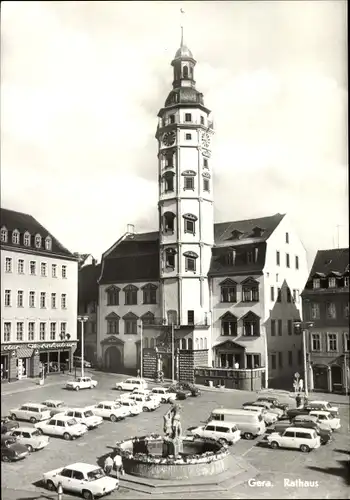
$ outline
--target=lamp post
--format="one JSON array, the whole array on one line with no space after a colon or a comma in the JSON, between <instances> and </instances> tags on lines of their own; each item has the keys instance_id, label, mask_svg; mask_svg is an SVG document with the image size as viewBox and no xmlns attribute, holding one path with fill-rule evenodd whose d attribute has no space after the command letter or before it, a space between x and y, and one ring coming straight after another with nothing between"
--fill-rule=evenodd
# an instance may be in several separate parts
<instances>
[{"instance_id":1,"label":"lamp post","mask_svg":"<svg viewBox=\"0 0 350 500\"><path fill-rule=\"evenodd\" d=\"M142 319L141 319L139 327L140 329L140 377L143 378L143 323Z\"/></svg>"},{"instance_id":2,"label":"lamp post","mask_svg":"<svg viewBox=\"0 0 350 500\"><path fill-rule=\"evenodd\" d=\"M172 355L172 382L174 385L175 379L175 348L174 329L174 324L172 321L171 328L171 337Z\"/></svg>"},{"instance_id":3,"label":"lamp post","mask_svg":"<svg viewBox=\"0 0 350 500\"><path fill-rule=\"evenodd\" d=\"M85 376L84 375L84 324L88 321L89 317L87 316L78 316L78 320L81 324L81 377Z\"/></svg>"},{"instance_id":4,"label":"lamp post","mask_svg":"<svg viewBox=\"0 0 350 500\"><path fill-rule=\"evenodd\" d=\"M309 328L313 328L313 323L309 322L295 321L294 324L297 333L302 333L302 348L303 356L304 378L304 388L305 396L308 396L308 385L309 385L307 352L307 342L306 338ZM302 330L302 332L299 331Z\"/></svg>"}]
</instances>

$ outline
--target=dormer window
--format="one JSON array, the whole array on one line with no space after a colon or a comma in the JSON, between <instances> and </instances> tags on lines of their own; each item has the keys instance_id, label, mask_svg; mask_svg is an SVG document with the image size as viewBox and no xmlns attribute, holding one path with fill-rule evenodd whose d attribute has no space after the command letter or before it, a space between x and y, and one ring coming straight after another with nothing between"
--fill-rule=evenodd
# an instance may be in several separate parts
<instances>
[{"instance_id":1,"label":"dormer window","mask_svg":"<svg viewBox=\"0 0 350 500\"><path fill-rule=\"evenodd\" d=\"M8 240L8 229L7 231L6 227L2 227L1 230L1 242L6 243Z\"/></svg>"},{"instance_id":2,"label":"dormer window","mask_svg":"<svg viewBox=\"0 0 350 500\"><path fill-rule=\"evenodd\" d=\"M231 232L231 239L240 239L240 238L243 234L244 233L236 229Z\"/></svg>"},{"instance_id":3,"label":"dormer window","mask_svg":"<svg viewBox=\"0 0 350 500\"><path fill-rule=\"evenodd\" d=\"M330 277L328 280L328 287L331 288L335 288L336 286L336 278L334 277Z\"/></svg>"},{"instance_id":4,"label":"dormer window","mask_svg":"<svg viewBox=\"0 0 350 500\"><path fill-rule=\"evenodd\" d=\"M313 280L313 288L315 289L319 289L320 287L320 279L317 278Z\"/></svg>"},{"instance_id":5,"label":"dormer window","mask_svg":"<svg viewBox=\"0 0 350 500\"><path fill-rule=\"evenodd\" d=\"M345 276L344 279L344 287L349 287L349 276Z\"/></svg>"},{"instance_id":6,"label":"dormer window","mask_svg":"<svg viewBox=\"0 0 350 500\"><path fill-rule=\"evenodd\" d=\"M175 267L175 260L176 250L172 248L167 248L165 251L165 265L167 268L171 268L174 269Z\"/></svg>"},{"instance_id":7,"label":"dormer window","mask_svg":"<svg viewBox=\"0 0 350 500\"><path fill-rule=\"evenodd\" d=\"M19 244L19 240L20 236L19 232L16 228L12 233L12 243L15 244Z\"/></svg>"},{"instance_id":8,"label":"dormer window","mask_svg":"<svg viewBox=\"0 0 350 500\"><path fill-rule=\"evenodd\" d=\"M236 256L236 252L235 250L231 250L226 254L225 258L227 266L228 265L233 265L235 264Z\"/></svg>"},{"instance_id":9,"label":"dormer window","mask_svg":"<svg viewBox=\"0 0 350 500\"><path fill-rule=\"evenodd\" d=\"M165 212L163 216L163 229L165 233L169 234L173 234L174 232L174 224L175 214L171 212Z\"/></svg>"},{"instance_id":10,"label":"dormer window","mask_svg":"<svg viewBox=\"0 0 350 500\"><path fill-rule=\"evenodd\" d=\"M254 237L261 237L261 236L264 231L265 230L257 226L255 227L254 227L252 232Z\"/></svg>"},{"instance_id":11,"label":"dormer window","mask_svg":"<svg viewBox=\"0 0 350 500\"><path fill-rule=\"evenodd\" d=\"M47 236L45 239L45 249L47 250L51 250L52 248L52 241L51 237Z\"/></svg>"},{"instance_id":12,"label":"dormer window","mask_svg":"<svg viewBox=\"0 0 350 500\"><path fill-rule=\"evenodd\" d=\"M41 248L42 241L42 237L38 234L36 234L35 237L35 247L37 248Z\"/></svg>"},{"instance_id":13,"label":"dormer window","mask_svg":"<svg viewBox=\"0 0 350 500\"><path fill-rule=\"evenodd\" d=\"M24 238L23 241L24 245L29 247L31 243L31 236L29 232L27 230L24 234Z\"/></svg>"}]
</instances>

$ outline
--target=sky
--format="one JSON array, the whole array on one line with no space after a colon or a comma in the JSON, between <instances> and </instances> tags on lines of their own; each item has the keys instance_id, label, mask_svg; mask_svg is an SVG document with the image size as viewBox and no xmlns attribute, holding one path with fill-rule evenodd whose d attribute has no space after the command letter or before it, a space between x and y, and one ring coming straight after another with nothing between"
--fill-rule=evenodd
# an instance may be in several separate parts
<instances>
[{"instance_id":1,"label":"sky","mask_svg":"<svg viewBox=\"0 0 350 500\"><path fill-rule=\"evenodd\" d=\"M1 30L1 206L31 214L72 252L90 253L98 259L126 230L127 223L134 224L136 232L158 229L158 175L156 130L158 113L172 87L172 68L170 64L180 43L180 25L184 23L184 38L198 63L195 69L196 86L204 95L205 105L211 110L216 132L213 147L215 222L246 219L287 212L307 250L310 264L317 250L339 246L348 246L347 63L347 4L346 0L316 1L259 1L141 2L15 2L2 1Z\"/></svg>"}]
</instances>

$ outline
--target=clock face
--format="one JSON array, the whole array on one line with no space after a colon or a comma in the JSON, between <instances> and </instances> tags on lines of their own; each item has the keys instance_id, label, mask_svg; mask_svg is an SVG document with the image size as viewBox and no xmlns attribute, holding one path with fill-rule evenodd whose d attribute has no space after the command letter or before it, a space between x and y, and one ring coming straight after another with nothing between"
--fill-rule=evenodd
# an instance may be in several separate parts
<instances>
[{"instance_id":1,"label":"clock face","mask_svg":"<svg viewBox=\"0 0 350 500\"><path fill-rule=\"evenodd\" d=\"M205 148L207 148L211 145L210 144L211 139L209 134L207 133L203 133L202 136L202 143Z\"/></svg>"},{"instance_id":2,"label":"clock face","mask_svg":"<svg viewBox=\"0 0 350 500\"><path fill-rule=\"evenodd\" d=\"M165 146L172 146L175 142L176 136L174 131L170 131L172 132L166 132L163 136L162 140Z\"/></svg>"}]
</instances>

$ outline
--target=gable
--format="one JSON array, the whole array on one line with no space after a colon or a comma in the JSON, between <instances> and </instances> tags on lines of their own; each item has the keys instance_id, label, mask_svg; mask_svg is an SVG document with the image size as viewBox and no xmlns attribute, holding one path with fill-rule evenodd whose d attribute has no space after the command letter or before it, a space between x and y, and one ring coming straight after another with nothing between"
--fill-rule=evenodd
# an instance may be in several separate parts
<instances>
[{"instance_id":1,"label":"gable","mask_svg":"<svg viewBox=\"0 0 350 500\"><path fill-rule=\"evenodd\" d=\"M229 278L228 278L218 284L220 285L218 286L223 287L228 287L237 286L237 283L231 279Z\"/></svg>"},{"instance_id":2,"label":"gable","mask_svg":"<svg viewBox=\"0 0 350 500\"><path fill-rule=\"evenodd\" d=\"M123 319L126 320L137 320L139 317L135 314L131 312L128 312L127 314L123 316Z\"/></svg>"},{"instance_id":3,"label":"gable","mask_svg":"<svg viewBox=\"0 0 350 500\"><path fill-rule=\"evenodd\" d=\"M141 287L141 290L157 290L158 288L157 286L151 283L149 283L145 284L145 285Z\"/></svg>"},{"instance_id":4,"label":"gable","mask_svg":"<svg viewBox=\"0 0 350 500\"><path fill-rule=\"evenodd\" d=\"M108 314L105 318L107 320L119 320L120 318L120 316L114 312L112 312Z\"/></svg>"},{"instance_id":5,"label":"gable","mask_svg":"<svg viewBox=\"0 0 350 500\"><path fill-rule=\"evenodd\" d=\"M153 313L149 311L145 313L140 317L143 318L151 318L153 319L155 317Z\"/></svg>"},{"instance_id":6,"label":"gable","mask_svg":"<svg viewBox=\"0 0 350 500\"><path fill-rule=\"evenodd\" d=\"M245 349L237 342L236 342L233 340L227 340L214 346L215 349L219 348L221 350L225 350L230 351L235 348Z\"/></svg>"},{"instance_id":7,"label":"gable","mask_svg":"<svg viewBox=\"0 0 350 500\"><path fill-rule=\"evenodd\" d=\"M229 312L225 312L219 319L219 320L224 321L237 321L237 317L231 313Z\"/></svg>"},{"instance_id":8,"label":"gable","mask_svg":"<svg viewBox=\"0 0 350 500\"><path fill-rule=\"evenodd\" d=\"M116 345L124 345L125 342L121 340L121 339L116 336L112 335L109 336L109 337L101 341L100 344L103 345L109 344Z\"/></svg>"},{"instance_id":9,"label":"gable","mask_svg":"<svg viewBox=\"0 0 350 500\"><path fill-rule=\"evenodd\" d=\"M251 311L248 312L248 313L241 317L243 318L240 319L247 321L255 321L260 320L260 317Z\"/></svg>"},{"instance_id":10,"label":"gable","mask_svg":"<svg viewBox=\"0 0 350 500\"><path fill-rule=\"evenodd\" d=\"M250 285L255 286L259 285L259 282L252 277L249 277L240 283L243 285L248 286Z\"/></svg>"},{"instance_id":11,"label":"gable","mask_svg":"<svg viewBox=\"0 0 350 500\"><path fill-rule=\"evenodd\" d=\"M123 289L123 291L137 291L138 289L139 288L134 285L130 284L128 285L126 285Z\"/></svg>"}]
</instances>

